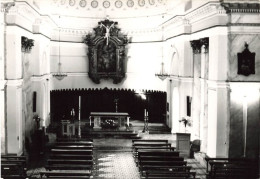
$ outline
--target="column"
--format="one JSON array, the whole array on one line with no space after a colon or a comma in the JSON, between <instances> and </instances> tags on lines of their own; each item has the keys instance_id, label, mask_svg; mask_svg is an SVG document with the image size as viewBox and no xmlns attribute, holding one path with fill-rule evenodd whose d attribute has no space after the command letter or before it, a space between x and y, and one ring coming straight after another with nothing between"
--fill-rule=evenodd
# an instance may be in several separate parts
<instances>
[{"instance_id":1,"label":"column","mask_svg":"<svg viewBox=\"0 0 260 179\"><path fill-rule=\"evenodd\" d=\"M200 82L201 88L201 95L200 93L201 98L200 109L201 109L200 118L200 130L201 148L201 152L202 152L206 153L207 149L207 136L208 120L207 115L208 109L207 111L208 105L208 99L207 88L208 70L208 54L209 38L202 38L204 39L200 39L202 45L201 58L201 78Z\"/></svg>"},{"instance_id":2,"label":"column","mask_svg":"<svg viewBox=\"0 0 260 179\"><path fill-rule=\"evenodd\" d=\"M200 83L201 71L201 47L202 45L200 40L194 40L190 42L193 50L193 79L192 106L192 115L191 115L193 123L193 131L191 136L191 140L198 139L200 139L200 115L201 109L200 109L201 87Z\"/></svg>"}]
</instances>

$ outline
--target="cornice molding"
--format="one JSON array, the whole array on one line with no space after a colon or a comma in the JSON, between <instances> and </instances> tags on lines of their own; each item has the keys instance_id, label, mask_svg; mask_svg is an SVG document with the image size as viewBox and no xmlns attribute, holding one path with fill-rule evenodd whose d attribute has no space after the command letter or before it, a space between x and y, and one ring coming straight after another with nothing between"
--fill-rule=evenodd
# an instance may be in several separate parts
<instances>
[{"instance_id":1,"label":"cornice molding","mask_svg":"<svg viewBox=\"0 0 260 179\"><path fill-rule=\"evenodd\" d=\"M222 5L226 11L226 13L260 13L260 3L221 3L221 7Z\"/></svg>"},{"instance_id":2,"label":"cornice molding","mask_svg":"<svg viewBox=\"0 0 260 179\"><path fill-rule=\"evenodd\" d=\"M193 83L193 77L187 77L179 76L175 76L171 75L170 78L171 80L180 82Z\"/></svg>"},{"instance_id":3,"label":"cornice molding","mask_svg":"<svg viewBox=\"0 0 260 179\"><path fill-rule=\"evenodd\" d=\"M223 81L208 80L207 79L208 88L211 89L229 89L230 87L230 86L229 82Z\"/></svg>"},{"instance_id":4,"label":"cornice molding","mask_svg":"<svg viewBox=\"0 0 260 179\"><path fill-rule=\"evenodd\" d=\"M20 87L23 85L23 79L16 79L12 80L6 80L6 86L10 86L10 87L14 86L13 87L15 86L19 88Z\"/></svg>"}]
</instances>

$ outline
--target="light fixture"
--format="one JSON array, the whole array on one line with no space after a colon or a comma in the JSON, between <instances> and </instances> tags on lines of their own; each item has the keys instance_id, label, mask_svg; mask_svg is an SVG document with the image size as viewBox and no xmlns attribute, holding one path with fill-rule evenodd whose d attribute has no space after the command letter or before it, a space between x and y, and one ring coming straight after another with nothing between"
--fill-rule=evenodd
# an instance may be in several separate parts
<instances>
[{"instance_id":1,"label":"light fixture","mask_svg":"<svg viewBox=\"0 0 260 179\"><path fill-rule=\"evenodd\" d=\"M156 73L155 76L157 76L159 79L164 80L168 77L170 77L170 75L165 72L163 58L164 60L163 44L162 47L162 60L160 73ZM162 25L162 44L164 40L164 28ZM164 14L163 13L162 18L164 18Z\"/></svg>"},{"instance_id":2,"label":"light fixture","mask_svg":"<svg viewBox=\"0 0 260 179\"><path fill-rule=\"evenodd\" d=\"M164 80L168 77L170 77L170 75L165 72L164 67L164 62L162 62L161 65L161 70L159 74L155 74L155 76L156 76L162 80Z\"/></svg>"},{"instance_id":3,"label":"light fixture","mask_svg":"<svg viewBox=\"0 0 260 179\"><path fill-rule=\"evenodd\" d=\"M66 73L62 73L61 71L61 67L62 63L60 61L60 26L59 28L59 56L58 69L58 73L53 74L53 78L54 77L59 80L65 79L63 78L68 76L67 75ZM60 19L60 16L59 17Z\"/></svg>"}]
</instances>

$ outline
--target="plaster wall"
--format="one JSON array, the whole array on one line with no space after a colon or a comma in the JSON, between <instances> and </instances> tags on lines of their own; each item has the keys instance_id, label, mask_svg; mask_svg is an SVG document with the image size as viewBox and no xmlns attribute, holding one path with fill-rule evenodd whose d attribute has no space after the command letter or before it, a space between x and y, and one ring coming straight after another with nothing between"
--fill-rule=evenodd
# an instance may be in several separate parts
<instances>
[{"instance_id":1,"label":"plaster wall","mask_svg":"<svg viewBox=\"0 0 260 179\"><path fill-rule=\"evenodd\" d=\"M230 103L230 126L229 141L230 139L229 156L232 157L242 157L257 158L259 154L258 155L259 139L258 141L259 133L259 107L260 109L259 102L259 85L251 83L232 82L231 84Z\"/></svg>"},{"instance_id":2,"label":"plaster wall","mask_svg":"<svg viewBox=\"0 0 260 179\"><path fill-rule=\"evenodd\" d=\"M6 45L6 70L7 86L6 90L7 130L7 152L10 153L21 154L24 150L23 145L25 141L25 137L30 137L32 133L33 129L32 97L32 84L31 79L33 67L33 62L38 60L33 57L31 53L21 51L21 37L24 36L30 39L34 39L33 34L24 29L17 26L6 26L6 36L7 40Z\"/></svg>"},{"instance_id":3,"label":"plaster wall","mask_svg":"<svg viewBox=\"0 0 260 179\"><path fill-rule=\"evenodd\" d=\"M34 45L32 53L33 58L32 63L32 75L35 76L40 76L45 75L50 73L50 39L40 34L34 34L33 37L34 41Z\"/></svg>"},{"instance_id":4,"label":"plaster wall","mask_svg":"<svg viewBox=\"0 0 260 179\"><path fill-rule=\"evenodd\" d=\"M260 40L260 33L250 34L241 34L237 32L238 33L232 33L232 35L230 35L230 51L229 56L230 54L229 63L230 68L229 73L229 80L232 81L260 81L260 53L256 53L260 51L260 44L259 46ZM248 76L237 74L238 70L238 58L237 53L242 53L245 48L245 42L248 43L248 48L251 53L255 53L255 74L252 74Z\"/></svg>"},{"instance_id":5,"label":"plaster wall","mask_svg":"<svg viewBox=\"0 0 260 179\"><path fill-rule=\"evenodd\" d=\"M68 73L68 77L61 81L53 79L53 89L68 88L101 88L105 87L112 88L120 88L143 89L166 90L166 86L162 85L163 83L156 76L155 78L155 73L159 73L162 56L162 50L161 43L157 42L151 43L131 43L127 46L126 69L126 77L121 83L117 85L113 84L111 80L104 80L99 84L94 84L87 76L88 70L88 66L87 47L84 43L54 42L51 43L50 59L51 63L50 62L51 68L50 66L51 73L58 73L58 64L60 59L61 65L61 71ZM64 80L67 83L63 83Z\"/></svg>"}]
</instances>

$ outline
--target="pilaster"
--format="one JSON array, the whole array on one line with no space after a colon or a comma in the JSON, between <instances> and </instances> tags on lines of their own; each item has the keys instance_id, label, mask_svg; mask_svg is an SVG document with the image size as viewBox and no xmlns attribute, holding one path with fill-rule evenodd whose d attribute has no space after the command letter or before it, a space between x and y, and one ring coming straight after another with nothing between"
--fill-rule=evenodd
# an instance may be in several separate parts
<instances>
[{"instance_id":1,"label":"pilaster","mask_svg":"<svg viewBox=\"0 0 260 179\"><path fill-rule=\"evenodd\" d=\"M23 147L22 142L23 142L22 135L22 86L23 80L9 80L7 81L6 92L6 98L7 124L7 153L18 154L19 156L22 152Z\"/></svg>"},{"instance_id":2,"label":"pilaster","mask_svg":"<svg viewBox=\"0 0 260 179\"><path fill-rule=\"evenodd\" d=\"M210 157L228 157L229 141L229 129L230 131L229 122L229 92L230 94L229 84L225 82L215 81L208 81L208 120L208 132L207 145L208 143L207 150L207 155Z\"/></svg>"}]
</instances>

